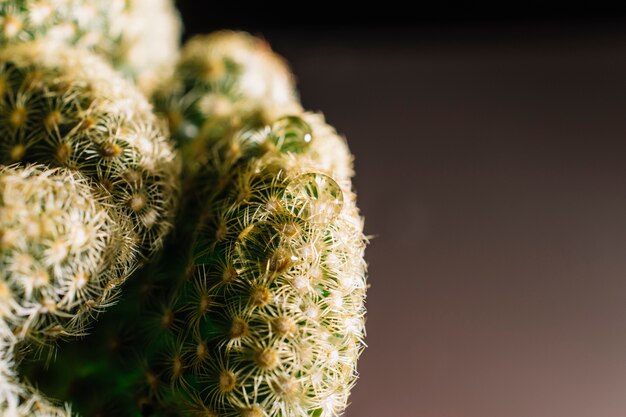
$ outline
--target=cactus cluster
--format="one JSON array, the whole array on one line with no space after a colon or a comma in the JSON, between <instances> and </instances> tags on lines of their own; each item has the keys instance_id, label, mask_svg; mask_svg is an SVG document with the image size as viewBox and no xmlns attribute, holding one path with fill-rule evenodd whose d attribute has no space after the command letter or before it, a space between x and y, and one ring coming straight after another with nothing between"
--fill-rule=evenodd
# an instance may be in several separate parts
<instances>
[{"instance_id":1,"label":"cactus cluster","mask_svg":"<svg viewBox=\"0 0 626 417\"><path fill-rule=\"evenodd\" d=\"M179 22L171 0L8 0L0 3L0 302L0 416L66 416L75 415L249 417L337 417L343 412L357 375L356 362L364 346L366 267L363 257L366 240L352 185L352 157L345 141L320 115L303 111L290 69L265 41L245 33L226 31L193 38L177 53ZM32 361L32 347L75 336L85 336L85 341L60 344L54 360ZM42 392L69 403L63 407L46 398ZM161 65L179 56L170 72ZM138 87L118 71L129 73ZM153 26L165 27L157 34Z\"/></svg>"},{"instance_id":2,"label":"cactus cluster","mask_svg":"<svg viewBox=\"0 0 626 417\"><path fill-rule=\"evenodd\" d=\"M194 173L212 159L213 146L238 130L262 127L282 116L301 111L291 73L282 59L274 53L265 41L239 32L223 31L207 35L200 35L189 40L183 48L173 77L164 80L153 94L152 99L156 111L167 119L172 135L183 155L185 163L185 172Z\"/></svg>"},{"instance_id":3,"label":"cactus cluster","mask_svg":"<svg viewBox=\"0 0 626 417\"><path fill-rule=\"evenodd\" d=\"M101 333L111 338L98 339L92 347L115 345L116 349L102 352L101 356L111 355L124 376L117 382L98 380L97 386L122 384L133 379L135 412L159 415L271 417L294 416L337 417L346 407L348 396L356 377L356 362L363 347L364 328L365 268L363 253L366 241L351 185L352 159L345 141L317 114L303 112L296 100L288 68L269 49L230 49L222 44L245 45L260 41L245 34L228 32L192 40L191 52L184 49L168 95L162 88L155 97L156 108L172 125L173 136L185 156L187 199L177 230L194 230L185 261L175 267L167 258L150 273L140 278L134 292L126 292L129 301L101 323ZM282 112L273 100L254 96L239 85L246 68L235 65L235 57L241 62L262 61L266 67L275 66L280 77L280 90L288 92ZM212 100L216 92L233 92L229 102L240 109L229 116L210 106L199 106L207 97ZM90 415L110 409L112 400L119 402L119 394L111 394L104 404L98 404L98 398L84 394L89 400ZM208 83L202 78L211 67L218 66L223 84ZM144 317L136 322L121 335L117 323L126 316ZM142 372L124 373L132 351L141 352L139 364L129 367ZM268 91L277 78L268 75L257 88ZM127 404L120 415L134 415ZM127 334L141 334L134 339Z\"/></svg>"},{"instance_id":4,"label":"cactus cluster","mask_svg":"<svg viewBox=\"0 0 626 417\"><path fill-rule=\"evenodd\" d=\"M102 59L92 54L91 49L112 60L127 53L134 41L123 31L112 33L118 17L130 20L135 2L25 1L0 2L0 187L0 345L0 414L14 416L70 415L67 408L58 408L19 377L15 369L25 353L37 346L49 346L50 342L74 336L84 336L97 314L114 303L121 285L141 263L148 261L160 248L171 225L178 199L179 163L164 127L152 112L151 106L139 90Z\"/></svg>"}]
</instances>

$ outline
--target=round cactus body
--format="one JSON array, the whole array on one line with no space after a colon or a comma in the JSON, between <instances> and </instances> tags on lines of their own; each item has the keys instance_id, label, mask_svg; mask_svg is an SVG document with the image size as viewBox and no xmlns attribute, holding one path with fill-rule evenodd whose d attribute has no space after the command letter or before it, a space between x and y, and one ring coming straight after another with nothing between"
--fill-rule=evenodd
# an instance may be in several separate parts
<instances>
[{"instance_id":1,"label":"round cactus body","mask_svg":"<svg viewBox=\"0 0 626 417\"><path fill-rule=\"evenodd\" d=\"M149 364L148 380L160 379L160 383L147 384L148 397L165 398L163 402L190 415L243 416L337 416L344 410L351 387L356 377L356 361L362 349L365 286L364 239L361 221L347 177L337 181L350 168L333 169L333 163L319 161L314 150L325 141L333 141L340 148L346 144L317 116L305 115L317 123L317 131L302 118L290 117L260 131L241 133L216 151L218 161L228 161L228 167L210 167L213 181L195 248L195 272L182 284L160 316L161 332L152 346L154 358ZM231 157L233 147L239 150L238 158Z\"/></svg>"},{"instance_id":2,"label":"round cactus body","mask_svg":"<svg viewBox=\"0 0 626 417\"><path fill-rule=\"evenodd\" d=\"M21 381L17 374L15 356L23 342L42 343L67 336L84 335L92 317L114 301L119 285L125 281L136 265L132 229L128 220L118 216L112 208L104 190L94 189L89 181L79 173L62 168L52 169L39 165L0 167L0 415L23 417L31 416L52 417L71 416L69 408L57 407L44 398L37 390Z\"/></svg>"},{"instance_id":3,"label":"round cactus body","mask_svg":"<svg viewBox=\"0 0 626 417\"><path fill-rule=\"evenodd\" d=\"M156 110L168 120L172 134L185 156L185 169L193 171L213 158L212 147L224 137L242 129L256 128L272 122L282 116L302 111L296 96L293 78L286 63L274 53L265 41L242 32L223 31L193 38L184 46L173 77L156 90L153 99Z\"/></svg>"},{"instance_id":4,"label":"round cactus body","mask_svg":"<svg viewBox=\"0 0 626 417\"><path fill-rule=\"evenodd\" d=\"M168 65L176 59L181 30L180 18L170 0L5 0L0 3L0 46L5 47L12 44L44 39L64 45L70 45L95 51L113 62L115 66L134 78L148 91L154 83L157 71Z\"/></svg>"},{"instance_id":5,"label":"round cactus body","mask_svg":"<svg viewBox=\"0 0 626 417\"><path fill-rule=\"evenodd\" d=\"M122 79L105 63L89 53L66 48L58 49L47 42L12 46L0 51L0 134L4 138L0 146L0 162L5 164L20 163L37 163L77 170L110 192L113 204L124 217L130 218L135 237L142 254L147 258L160 248L165 234L169 231L177 197L178 177L178 164L165 132L152 114L150 105L132 85Z\"/></svg>"},{"instance_id":6,"label":"round cactus body","mask_svg":"<svg viewBox=\"0 0 626 417\"><path fill-rule=\"evenodd\" d=\"M109 207L103 192L99 195L93 192L89 182L79 174L65 169L49 169L39 166L24 167L0 167L0 319L7 323L11 333L21 339L34 340L84 334L90 317L111 303L119 285L129 276L135 266L135 252L129 223Z\"/></svg>"}]
</instances>

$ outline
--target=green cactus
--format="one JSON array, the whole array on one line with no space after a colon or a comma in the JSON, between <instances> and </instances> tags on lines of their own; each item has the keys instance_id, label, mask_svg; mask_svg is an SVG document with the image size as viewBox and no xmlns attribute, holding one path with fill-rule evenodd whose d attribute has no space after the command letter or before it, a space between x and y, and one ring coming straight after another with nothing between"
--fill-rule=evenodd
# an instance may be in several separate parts
<instances>
[{"instance_id":1,"label":"green cactus","mask_svg":"<svg viewBox=\"0 0 626 417\"><path fill-rule=\"evenodd\" d=\"M113 203L123 217L129 217L142 255L149 257L161 247L163 239L170 228L177 198L178 178L178 163L164 130L160 127L151 111L151 107L136 89L124 80L98 58L86 52L65 48L60 49L46 42L39 42L31 44L21 44L0 50L0 134L4 139L0 144L0 162L6 164L17 163L38 163L74 169L101 185L111 193Z\"/></svg>"},{"instance_id":2,"label":"green cactus","mask_svg":"<svg viewBox=\"0 0 626 417\"><path fill-rule=\"evenodd\" d=\"M229 167L210 167L214 180L195 249L195 273L183 281L161 316L161 332L152 344L155 358L149 365L152 373L161 383L148 385L148 395L190 415L243 416L336 416L346 407L348 394L356 375L356 362L362 347L365 286L364 239L354 196L345 178L343 187L332 178L337 174L316 160L314 149L318 141L333 140L339 146L345 146L340 138L320 136L301 119L293 117L260 131L237 135L216 154ZM228 160L234 144L241 152L237 159Z\"/></svg>"},{"instance_id":3,"label":"green cactus","mask_svg":"<svg viewBox=\"0 0 626 417\"><path fill-rule=\"evenodd\" d=\"M41 343L67 336L83 335L94 315L112 304L118 293L118 289L136 266L135 251L128 219L121 218L111 208L104 190L93 189L89 181L78 173L63 169L52 169L36 165L24 167L0 167L0 404L0 408L6 415L27 416L69 416L69 410L53 406L36 390L20 381L15 371L15 356L23 342Z\"/></svg>"},{"instance_id":4,"label":"green cactus","mask_svg":"<svg viewBox=\"0 0 626 417\"><path fill-rule=\"evenodd\" d=\"M148 92L157 80L157 73L176 59L181 29L180 19L171 0L5 0L0 3L0 47L18 43L45 39L65 45L71 45L92 50L106 57L120 69L136 80Z\"/></svg>"},{"instance_id":5,"label":"green cactus","mask_svg":"<svg viewBox=\"0 0 626 417\"><path fill-rule=\"evenodd\" d=\"M285 62L273 52L265 41L241 32L222 31L207 35L194 37L184 46L173 78L164 81L161 87L157 89L153 96L156 111L168 120L172 135L182 152L185 163L185 173L192 174L213 158L212 147L224 137L242 129L249 129L264 126L282 116L302 111L297 99L293 78Z\"/></svg>"},{"instance_id":6,"label":"green cactus","mask_svg":"<svg viewBox=\"0 0 626 417\"><path fill-rule=\"evenodd\" d=\"M112 303L119 286L130 274L135 266L135 251L129 221L118 216L116 210L110 210L105 193L94 193L88 181L79 174L63 169L50 169L37 166L23 167L0 167L0 316L19 339L38 340L84 334L88 318Z\"/></svg>"}]
</instances>

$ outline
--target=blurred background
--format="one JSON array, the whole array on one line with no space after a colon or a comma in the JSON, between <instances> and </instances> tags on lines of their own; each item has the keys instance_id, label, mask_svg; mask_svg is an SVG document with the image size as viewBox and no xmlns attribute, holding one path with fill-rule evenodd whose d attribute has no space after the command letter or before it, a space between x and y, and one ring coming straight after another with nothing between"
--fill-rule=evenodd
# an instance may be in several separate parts
<instances>
[{"instance_id":1,"label":"blurred background","mask_svg":"<svg viewBox=\"0 0 626 417\"><path fill-rule=\"evenodd\" d=\"M626 413L626 20L609 12L588 15L569 8L569 15L506 13L490 17L460 9L433 6L412 14L391 6L381 10L366 10L363 18L340 13L330 4L294 4L292 10L268 11L266 5L217 4L189 0L180 2L188 35L224 28L243 29L263 36L292 64L305 107L325 112L328 121L347 137L356 158L356 187L368 234L374 236L369 249L368 346L359 364L360 375L346 417L625 417Z\"/></svg>"}]
</instances>

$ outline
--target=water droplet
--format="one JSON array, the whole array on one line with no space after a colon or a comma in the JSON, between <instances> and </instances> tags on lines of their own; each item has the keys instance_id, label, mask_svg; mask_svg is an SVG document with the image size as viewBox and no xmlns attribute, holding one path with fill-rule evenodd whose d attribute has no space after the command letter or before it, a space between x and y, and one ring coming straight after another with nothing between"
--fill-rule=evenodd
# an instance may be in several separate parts
<instances>
[{"instance_id":1,"label":"water droplet","mask_svg":"<svg viewBox=\"0 0 626 417\"><path fill-rule=\"evenodd\" d=\"M317 224L325 224L329 223L339 215L343 206L343 194L339 185L330 177L326 175L318 173L308 173L295 178L287 185L283 198L286 206L292 214L304 220Z\"/></svg>"},{"instance_id":2,"label":"water droplet","mask_svg":"<svg viewBox=\"0 0 626 417\"><path fill-rule=\"evenodd\" d=\"M233 264L239 273L249 273L262 272L271 266L273 254L278 250L278 246L280 242L280 233L268 222L262 221L260 222L252 223L239 234L235 243L235 250L233 254Z\"/></svg>"},{"instance_id":3,"label":"water droplet","mask_svg":"<svg viewBox=\"0 0 626 417\"><path fill-rule=\"evenodd\" d=\"M295 116L286 116L276 121L272 126L269 134L267 140L271 141L277 148L281 152L289 152L300 153L306 151L313 139L311 128L301 117Z\"/></svg>"}]
</instances>

